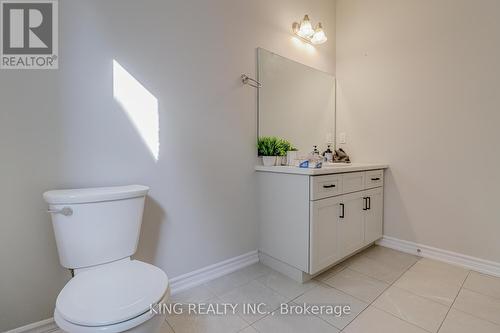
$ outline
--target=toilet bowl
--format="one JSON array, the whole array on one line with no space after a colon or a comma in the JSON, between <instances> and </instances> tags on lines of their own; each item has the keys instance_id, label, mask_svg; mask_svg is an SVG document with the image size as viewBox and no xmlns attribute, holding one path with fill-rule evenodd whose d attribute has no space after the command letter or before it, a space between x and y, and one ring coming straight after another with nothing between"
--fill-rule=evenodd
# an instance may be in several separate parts
<instances>
[{"instance_id":1,"label":"toilet bowl","mask_svg":"<svg viewBox=\"0 0 500 333\"><path fill-rule=\"evenodd\" d=\"M159 268L147 263L131 259L137 248L145 198L148 188L144 186L130 186L84 189L47 191L43 196L49 204L61 265L74 270L74 276L59 293L54 312L55 323L64 331L70 333L116 332L149 333L159 332L166 318L158 309L169 297L169 283L167 275Z\"/></svg>"}]
</instances>

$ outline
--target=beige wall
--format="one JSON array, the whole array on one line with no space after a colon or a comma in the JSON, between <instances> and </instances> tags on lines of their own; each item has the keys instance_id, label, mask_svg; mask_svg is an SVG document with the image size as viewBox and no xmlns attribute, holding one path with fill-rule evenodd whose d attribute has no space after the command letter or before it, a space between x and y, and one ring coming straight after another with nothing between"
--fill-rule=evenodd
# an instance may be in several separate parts
<instances>
[{"instance_id":1,"label":"beige wall","mask_svg":"<svg viewBox=\"0 0 500 333\"><path fill-rule=\"evenodd\" d=\"M0 331L51 317L55 298L69 276L59 265L52 230L41 195L45 189L138 183L150 186L138 256L161 267L172 277L257 249L255 194L256 91L238 82L242 73L256 76L256 47L262 47L305 64L335 74L335 39L315 49L292 40L291 24L308 12L314 21L321 20L328 35L335 35L335 4L333 0L254 0L250 1L236 0L146 0L82 0L60 2L60 71L0 71L0 183L4 189L0 193ZM137 132L112 95L112 62L114 58L159 100L160 134L160 155L158 163L154 161Z\"/></svg>"},{"instance_id":2,"label":"beige wall","mask_svg":"<svg viewBox=\"0 0 500 333\"><path fill-rule=\"evenodd\" d=\"M337 0L337 77L339 81L338 100L338 132L346 131L348 138L347 148L355 161L388 161L391 167L386 180L385 221L385 234L391 236L473 256L500 262L500 215L499 211L500 165L500 19L500 0Z\"/></svg>"}]
</instances>

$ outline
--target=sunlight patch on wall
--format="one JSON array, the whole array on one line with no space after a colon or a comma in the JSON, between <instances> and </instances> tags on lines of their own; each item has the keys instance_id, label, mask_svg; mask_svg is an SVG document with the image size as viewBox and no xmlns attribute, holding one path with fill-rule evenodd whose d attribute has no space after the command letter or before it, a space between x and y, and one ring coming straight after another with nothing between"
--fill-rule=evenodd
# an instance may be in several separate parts
<instances>
[{"instance_id":1,"label":"sunlight patch on wall","mask_svg":"<svg viewBox=\"0 0 500 333\"><path fill-rule=\"evenodd\" d=\"M153 95L115 60L113 60L113 95L115 99L121 106L136 129L156 161L158 161L159 155L159 121L158 102L157 98Z\"/></svg>"}]
</instances>

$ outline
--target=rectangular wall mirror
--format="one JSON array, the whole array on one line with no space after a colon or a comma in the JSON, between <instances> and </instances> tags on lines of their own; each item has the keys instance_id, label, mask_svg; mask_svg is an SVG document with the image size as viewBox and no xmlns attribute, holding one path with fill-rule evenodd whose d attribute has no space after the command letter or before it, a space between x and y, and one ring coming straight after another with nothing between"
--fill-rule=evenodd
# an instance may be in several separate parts
<instances>
[{"instance_id":1,"label":"rectangular wall mirror","mask_svg":"<svg viewBox=\"0 0 500 333\"><path fill-rule=\"evenodd\" d=\"M329 74L291 60L261 48L257 49L258 57L258 79L262 86L259 90L258 101L258 136L277 136L288 140L298 149L300 154L307 154L313 150L313 146L317 145L321 152L325 150L327 145L331 144L333 149L333 142L335 138L335 77Z\"/></svg>"}]
</instances>

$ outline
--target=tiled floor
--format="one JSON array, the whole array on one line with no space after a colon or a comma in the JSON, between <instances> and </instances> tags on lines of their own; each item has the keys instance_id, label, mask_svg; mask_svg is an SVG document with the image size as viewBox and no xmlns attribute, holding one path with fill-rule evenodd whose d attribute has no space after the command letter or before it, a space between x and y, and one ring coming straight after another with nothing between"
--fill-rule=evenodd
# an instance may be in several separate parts
<instances>
[{"instance_id":1,"label":"tiled floor","mask_svg":"<svg viewBox=\"0 0 500 333\"><path fill-rule=\"evenodd\" d=\"M380 333L394 332L403 333L494 333L500 333L500 279L439 262L420 258L375 245L305 284L300 284L260 264L251 266L172 297L170 302L257 303L266 303L265 310L273 313L266 315L249 315L241 313L226 316L190 315L169 315L163 333L212 332L274 333L313 332ZM284 315L277 311L281 303L312 304L334 304L351 305L351 315L339 317L332 315Z\"/></svg>"},{"instance_id":2,"label":"tiled floor","mask_svg":"<svg viewBox=\"0 0 500 333\"><path fill-rule=\"evenodd\" d=\"M240 332L245 333L313 332L376 333L500 333L500 279L439 262L420 258L378 246L374 246L338 265L308 283L300 284L260 264L256 264L171 297L170 303L265 303L265 310L272 313L267 315L250 315L239 312L233 315L169 315L161 333L215 332L220 333ZM350 315L339 317L332 315L284 315L277 311L282 303L294 304L339 305L349 305L352 309Z\"/></svg>"}]
</instances>

